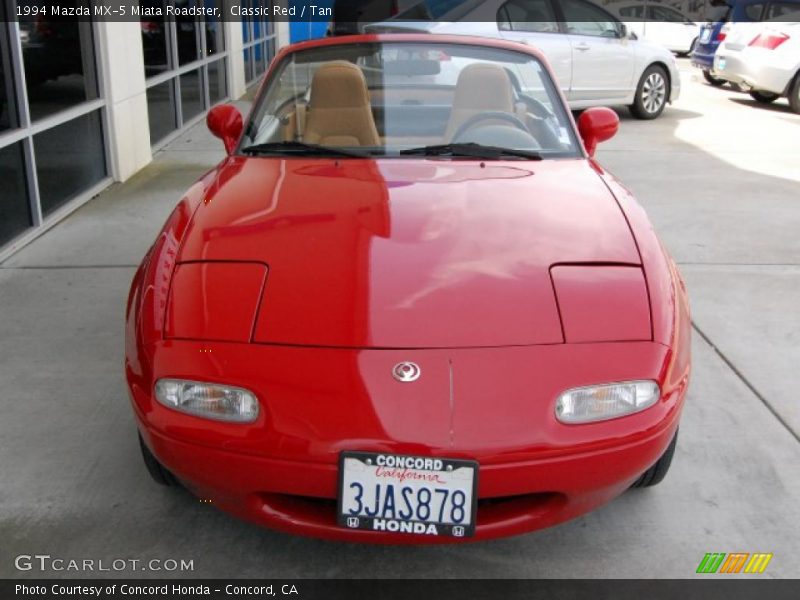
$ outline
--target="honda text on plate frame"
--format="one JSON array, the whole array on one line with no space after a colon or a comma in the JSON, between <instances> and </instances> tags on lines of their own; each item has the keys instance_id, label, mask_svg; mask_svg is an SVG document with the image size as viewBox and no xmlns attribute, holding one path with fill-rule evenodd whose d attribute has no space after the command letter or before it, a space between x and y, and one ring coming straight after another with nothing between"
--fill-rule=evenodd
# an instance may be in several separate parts
<instances>
[{"instance_id":1,"label":"honda text on plate frame","mask_svg":"<svg viewBox=\"0 0 800 600\"><path fill-rule=\"evenodd\" d=\"M474 533L477 503L478 463L474 461L355 452L342 452L340 462L340 477L338 513L339 524L348 528L385 532L470 537Z\"/></svg>"}]
</instances>

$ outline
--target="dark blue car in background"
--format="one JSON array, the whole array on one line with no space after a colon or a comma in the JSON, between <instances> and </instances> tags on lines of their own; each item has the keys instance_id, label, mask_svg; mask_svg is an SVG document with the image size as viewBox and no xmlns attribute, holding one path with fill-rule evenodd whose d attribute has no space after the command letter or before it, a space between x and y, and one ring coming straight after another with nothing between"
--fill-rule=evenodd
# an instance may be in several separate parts
<instances>
[{"instance_id":1,"label":"dark blue car in background","mask_svg":"<svg viewBox=\"0 0 800 600\"><path fill-rule=\"evenodd\" d=\"M699 39L691 55L691 61L693 65L701 69L705 78L711 85L718 86L724 85L725 81L714 76L713 67L714 56L720 43L725 39L728 23L737 22L757 22L779 18L783 15L800 10L800 0L725 0L713 2L709 20L701 29Z\"/></svg>"}]
</instances>

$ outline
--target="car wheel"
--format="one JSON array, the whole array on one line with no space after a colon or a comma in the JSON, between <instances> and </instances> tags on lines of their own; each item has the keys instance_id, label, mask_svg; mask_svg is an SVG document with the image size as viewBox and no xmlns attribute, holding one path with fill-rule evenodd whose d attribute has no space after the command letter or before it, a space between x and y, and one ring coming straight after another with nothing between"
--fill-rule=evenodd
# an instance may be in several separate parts
<instances>
[{"instance_id":1,"label":"car wheel","mask_svg":"<svg viewBox=\"0 0 800 600\"><path fill-rule=\"evenodd\" d=\"M774 93L761 91L752 90L749 93L752 98L758 102L764 104L769 104L773 102L780 97L779 95Z\"/></svg>"},{"instance_id":2,"label":"car wheel","mask_svg":"<svg viewBox=\"0 0 800 600\"><path fill-rule=\"evenodd\" d=\"M678 434L677 431L675 435L664 453L654 465L644 473L632 484L631 488L641 488L654 486L661 482L665 477L670 467L673 457L675 451Z\"/></svg>"},{"instance_id":3,"label":"car wheel","mask_svg":"<svg viewBox=\"0 0 800 600\"><path fill-rule=\"evenodd\" d=\"M725 80L714 77L708 70L703 70L703 75L707 82L711 85L715 87L720 87L725 84Z\"/></svg>"},{"instance_id":4,"label":"car wheel","mask_svg":"<svg viewBox=\"0 0 800 600\"><path fill-rule=\"evenodd\" d=\"M800 113L800 73L799 71L795 78L793 83L790 87L789 96L789 103L792 110L796 113Z\"/></svg>"},{"instance_id":5,"label":"car wheel","mask_svg":"<svg viewBox=\"0 0 800 600\"><path fill-rule=\"evenodd\" d=\"M630 105L630 111L636 118L649 120L657 118L663 111L668 100L669 92L669 86L667 73L663 68L657 65L653 65L646 69L641 78L637 89L634 104Z\"/></svg>"},{"instance_id":6,"label":"car wheel","mask_svg":"<svg viewBox=\"0 0 800 600\"><path fill-rule=\"evenodd\" d=\"M141 435L139 435L139 442L143 460L148 472L153 480L160 485L169 486L180 486L174 475L161 464L147 447L143 441Z\"/></svg>"}]
</instances>

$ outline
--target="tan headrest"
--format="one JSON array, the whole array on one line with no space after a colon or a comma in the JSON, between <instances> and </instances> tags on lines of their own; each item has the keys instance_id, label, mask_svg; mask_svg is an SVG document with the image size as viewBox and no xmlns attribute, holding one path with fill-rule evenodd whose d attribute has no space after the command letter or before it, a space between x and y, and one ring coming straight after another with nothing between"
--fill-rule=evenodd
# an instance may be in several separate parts
<instances>
[{"instance_id":1,"label":"tan headrest","mask_svg":"<svg viewBox=\"0 0 800 600\"><path fill-rule=\"evenodd\" d=\"M315 72L311 88L310 108L326 109L335 108L358 108L370 105L369 93L364 75L359 67L346 61L335 61L322 66Z\"/></svg>"},{"instance_id":2,"label":"tan headrest","mask_svg":"<svg viewBox=\"0 0 800 600\"><path fill-rule=\"evenodd\" d=\"M500 66L488 64L476 63L465 67L461 72L458 79L454 101L454 109L461 109L507 111L513 111L514 101L511 82L507 72Z\"/></svg>"}]
</instances>

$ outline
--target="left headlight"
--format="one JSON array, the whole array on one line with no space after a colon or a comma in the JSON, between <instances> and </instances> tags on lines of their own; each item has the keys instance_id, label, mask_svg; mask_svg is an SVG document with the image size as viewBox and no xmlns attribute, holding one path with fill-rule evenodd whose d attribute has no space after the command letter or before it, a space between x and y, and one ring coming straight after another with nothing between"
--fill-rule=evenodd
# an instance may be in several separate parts
<instances>
[{"instance_id":1,"label":"left headlight","mask_svg":"<svg viewBox=\"0 0 800 600\"><path fill-rule=\"evenodd\" d=\"M632 414L646 409L655 404L660 396L660 389L657 383L653 381L633 381L576 388L569 390L560 395L556 404L556 418L563 423L570 424L588 423L607 420Z\"/></svg>"},{"instance_id":2,"label":"left headlight","mask_svg":"<svg viewBox=\"0 0 800 600\"><path fill-rule=\"evenodd\" d=\"M259 413L258 401L253 393L245 389L216 384L183 380L169 379L161 379L156 383L155 394L158 401L167 407L190 414L215 420L244 423L254 422L257 418Z\"/></svg>"}]
</instances>

